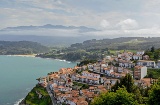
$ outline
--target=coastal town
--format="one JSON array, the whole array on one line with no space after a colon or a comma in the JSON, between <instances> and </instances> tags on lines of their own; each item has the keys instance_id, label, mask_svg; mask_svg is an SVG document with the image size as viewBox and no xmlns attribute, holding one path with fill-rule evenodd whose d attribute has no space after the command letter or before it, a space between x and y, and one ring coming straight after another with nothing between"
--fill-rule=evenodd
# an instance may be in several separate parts
<instances>
[{"instance_id":1,"label":"coastal town","mask_svg":"<svg viewBox=\"0 0 160 105\"><path fill-rule=\"evenodd\" d=\"M150 60L149 56L145 55L145 51L136 51L136 53L124 51L125 52L119 53L118 51L116 56L107 56L101 60L99 60L95 63L90 63L79 66L75 66L74 68L62 68L57 72L52 72L48 73L48 75L44 77L40 77L39 80L38 84L46 88L49 93L52 100L53 105L89 105L95 97L100 95L100 93L104 93L110 91L112 87L117 83L115 82L119 82L121 78L127 76L125 75L130 74L134 80L134 84L139 87L144 88L150 87L155 80L150 78L144 78L147 74L147 69L150 68L160 68L160 61L155 62L155 61Z\"/></svg>"}]
</instances>

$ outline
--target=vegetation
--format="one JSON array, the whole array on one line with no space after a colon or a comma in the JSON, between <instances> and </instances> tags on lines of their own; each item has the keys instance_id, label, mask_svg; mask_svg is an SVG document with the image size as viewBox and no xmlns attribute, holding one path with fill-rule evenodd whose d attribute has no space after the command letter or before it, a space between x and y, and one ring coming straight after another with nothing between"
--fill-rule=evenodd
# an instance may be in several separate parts
<instances>
[{"instance_id":1,"label":"vegetation","mask_svg":"<svg viewBox=\"0 0 160 105\"><path fill-rule=\"evenodd\" d=\"M74 86L81 86L81 89L88 89L89 87L89 85L88 84L84 84L76 82L73 82Z\"/></svg>"},{"instance_id":2,"label":"vegetation","mask_svg":"<svg viewBox=\"0 0 160 105\"><path fill-rule=\"evenodd\" d=\"M115 91L117 92L112 92L102 93L98 98L97 96L91 104L92 105L138 105L138 103L135 99L135 95L132 93L128 93L126 89L127 88L119 88L119 89Z\"/></svg>"},{"instance_id":3,"label":"vegetation","mask_svg":"<svg viewBox=\"0 0 160 105\"><path fill-rule=\"evenodd\" d=\"M126 90L131 93L133 90L134 81L133 80L131 75L129 74L127 74L124 78L123 76L120 80L120 83L117 81L115 85L112 87L112 91L116 91L119 87L121 87L125 86Z\"/></svg>"},{"instance_id":4,"label":"vegetation","mask_svg":"<svg viewBox=\"0 0 160 105\"><path fill-rule=\"evenodd\" d=\"M155 85L154 84L149 92L149 102L148 100L149 104L150 105L160 105L160 85L158 84Z\"/></svg>"},{"instance_id":5,"label":"vegetation","mask_svg":"<svg viewBox=\"0 0 160 105\"><path fill-rule=\"evenodd\" d=\"M103 93L98 97L94 98L93 102L90 104L95 105L130 105L128 104L135 105L143 105L141 104L149 105L153 104L154 105L159 105L160 103L160 95L159 97L160 91L160 78L153 84L152 84L151 88L146 88L138 87L134 85L133 80L131 76L132 75L127 74L125 77L120 80L120 82L117 81L116 83L108 93Z\"/></svg>"},{"instance_id":6,"label":"vegetation","mask_svg":"<svg viewBox=\"0 0 160 105\"><path fill-rule=\"evenodd\" d=\"M150 49L145 52L146 53L144 54L149 56L151 60L155 60L156 61L160 59L160 48L158 49L154 49L156 48L152 46L151 49Z\"/></svg>"},{"instance_id":7,"label":"vegetation","mask_svg":"<svg viewBox=\"0 0 160 105\"><path fill-rule=\"evenodd\" d=\"M156 69L148 68L147 70L147 74L146 78L151 78L149 77L156 79L158 79L160 76L160 69Z\"/></svg>"},{"instance_id":8,"label":"vegetation","mask_svg":"<svg viewBox=\"0 0 160 105\"><path fill-rule=\"evenodd\" d=\"M81 66L86 65L90 63L92 63L92 64L97 62L97 60L85 60L81 61L81 62L77 64L77 66Z\"/></svg>"},{"instance_id":9,"label":"vegetation","mask_svg":"<svg viewBox=\"0 0 160 105\"><path fill-rule=\"evenodd\" d=\"M145 53L149 55L151 59L157 59L158 61L159 57L160 51L156 50L154 50L160 46L160 41L159 43L160 38L153 38L135 37L121 37L123 38L107 39L98 40L94 39L85 41L83 43L79 43L73 44L69 47L60 49L43 54L39 55L41 57L47 58L64 59L70 61L81 61L89 59L96 60L97 60L101 59L105 57L105 55L116 55L116 53L115 51L117 50L121 52L125 50L132 52L135 52L135 50L145 50L150 49ZM154 47L151 46L155 45L154 46Z\"/></svg>"},{"instance_id":10,"label":"vegetation","mask_svg":"<svg viewBox=\"0 0 160 105\"><path fill-rule=\"evenodd\" d=\"M41 53L48 52L49 50L50 49L46 47L41 45L41 44L35 42L25 41L14 42L6 41L0 41L0 54L3 55L11 55L22 54L26 54Z\"/></svg>"},{"instance_id":11,"label":"vegetation","mask_svg":"<svg viewBox=\"0 0 160 105\"><path fill-rule=\"evenodd\" d=\"M52 102L48 93L46 90L47 89L40 86L41 85L36 85L31 91L31 93L30 91L24 100L24 103L28 105L52 105ZM40 99L38 94L41 94L42 96L41 98L40 96Z\"/></svg>"}]
</instances>

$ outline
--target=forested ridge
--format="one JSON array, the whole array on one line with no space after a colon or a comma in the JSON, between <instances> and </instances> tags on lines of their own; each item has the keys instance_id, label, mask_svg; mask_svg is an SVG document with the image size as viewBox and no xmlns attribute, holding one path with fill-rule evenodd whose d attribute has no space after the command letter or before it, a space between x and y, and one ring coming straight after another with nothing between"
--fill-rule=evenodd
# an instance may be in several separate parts
<instances>
[{"instance_id":1,"label":"forested ridge","mask_svg":"<svg viewBox=\"0 0 160 105\"><path fill-rule=\"evenodd\" d=\"M7 55L22 54L26 54L41 53L48 52L49 50L49 48L42 45L36 42L26 41L0 41L0 54L3 55Z\"/></svg>"},{"instance_id":2,"label":"forested ridge","mask_svg":"<svg viewBox=\"0 0 160 105\"><path fill-rule=\"evenodd\" d=\"M141 50L145 50L145 51L149 49L154 46L154 48L159 48L160 44L160 37L147 37L149 38L141 37L120 37L122 38L106 39L98 40L94 39L90 40L87 40L82 43L77 43L73 44L69 47L60 49L54 49L47 53L39 55L41 57L48 58L63 59L71 61L79 61L88 59L97 60L102 58L106 55L113 55L111 50L130 50L134 51Z\"/></svg>"}]
</instances>

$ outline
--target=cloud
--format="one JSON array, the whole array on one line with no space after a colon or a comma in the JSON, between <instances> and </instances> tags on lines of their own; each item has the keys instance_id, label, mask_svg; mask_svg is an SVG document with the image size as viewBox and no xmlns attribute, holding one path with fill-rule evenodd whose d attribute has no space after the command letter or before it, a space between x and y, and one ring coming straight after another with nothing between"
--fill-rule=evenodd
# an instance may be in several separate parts
<instances>
[{"instance_id":1,"label":"cloud","mask_svg":"<svg viewBox=\"0 0 160 105\"><path fill-rule=\"evenodd\" d=\"M122 29L134 29L138 27L138 24L136 20L131 19L128 19L121 21L116 25Z\"/></svg>"},{"instance_id":2,"label":"cloud","mask_svg":"<svg viewBox=\"0 0 160 105\"><path fill-rule=\"evenodd\" d=\"M103 28L107 28L110 24L107 20L103 20L100 22L100 26Z\"/></svg>"},{"instance_id":3,"label":"cloud","mask_svg":"<svg viewBox=\"0 0 160 105\"><path fill-rule=\"evenodd\" d=\"M76 37L80 35L79 30L77 29L70 30L64 29L38 29L34 30L14 30L0 31L0 35L30 35L45 36L52 36L67 37Z\"/></svg>"},{"instance_id":4,"label":"cloud","mask_svg":"<svg viewBox=\"0 0 160 105\"><path fill-rule=\"evenodd\" d=\"M159 35L159 27L155 29L154 25L160 24L160 17L159 12L160 8L158 4L160 3L159 0L140 0L142 1L136 0L131 1L123 0L92 0L94 1L88 0L76 0L78 1L72 0L13 0L15 1L9 0L1 0L0 7L0 21L1 19L0 30L6 27L23 26L33 25L33 26L49 24L58 25L62 25L71 26L69 25L78 26L85 26L102 30L97 32L84 33L84 35L89 35L109 37L116 36L126 36L155 35ZM49 35L53 35L49 33L56 33L62 35L62 32L66 31L59 32L54 30L46 30ZM80 34L72 30L71 35L76 36L73 34ZM39 35L40 31L34 33L34 34ZM42 34L45 33L44 30L43 30ZM33 33L33 32L27 32L29 33ZM25 30L24 33L27 33ZM69 32L68 33L69 36Z\"/></svg>"}]
</instances>

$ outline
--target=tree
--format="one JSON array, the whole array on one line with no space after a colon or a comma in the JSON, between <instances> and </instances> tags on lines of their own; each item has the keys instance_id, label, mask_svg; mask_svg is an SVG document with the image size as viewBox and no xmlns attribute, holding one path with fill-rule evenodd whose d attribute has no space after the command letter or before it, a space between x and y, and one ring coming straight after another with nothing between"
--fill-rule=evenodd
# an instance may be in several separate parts
<instances>
[{"instance_id":1,"label":"tree","mask_svg":"<svg viewBox=\"0 0 160 105\"><path fill-rule=\"evenodd\" d=\"M120 88L115 92L111 92L103 93L98 97L94 98L93 103L92 101L91 105L138 105L138 102L133 98L135 97L134 94L130 93L127 92L126 88Z\"/></svg>"},{"instance_id":2,"label":"tree","mask_svg":"<svg viewBox=\"0 0 160 105\"><path fill-rule=\"evenodd\" d=\"M116 89L117 91L120 85L119 81L117 80L114 86L112 86L111 91L116 92Z\"/></svg>"},{"instance_id":3,"label":"tree","mask_svg":"<svg viewBox=\"0 0 160 105\"><path fill-rule=\"evenodd\" d=\"M136 86L134 84L133 89L133 94L135 95L135 99L139 102L137 103L141 103L139 104L143 103L142 95L141 94L140 89Z\"/></svg>"},{"instance_id":4,"label":"tree","mask_svg":"<svg viewBox=\"0 0 160 105\"><path fill-rule=\"evenodd\" d=\"M126 76L120 79L120 87L121 87L125 86L127 91L131 93L133 89L134 82L132 76L128 73Z\"/></svg>"},{"instance_id":5,"label":"tree","mask_svg":"<svg viewBox=\"0 0 160 105\"><path fill-rule=\"evenodd\" d=\"M150 83L152 83L151 79L153 78L153 74L151 73L150 72L148 76L150 79Z\"/></svg>"},{"instance_id":6,"label":"tree","mask_svg":"<svg viewBox=\"0 0 160 105\"><path fill-rule=\"evenodd\" d=\"M120 80L120 83L117 81L114 86L113 86L111 90L114 92L120 87L123 88L121 87L125 87L127 91L131 93L132 92L133 92L134 81L133 80L132 76L128 73L124 78L123 76Z\"/></svg>"},{"instance_id":7,"label":"tree","mask_svg":"<svg viewBox=\"0 0 160 105\"><path fill-rule=\"evenodd\" d=\"M149 90L149 99L148 104L151 105L160 105L160 85L155 84L155 86L154 84L151 88L151 90Z\"/></svg>"},{"instance_id":8,"label":"tree","mask_svg":"<svg viewBox=\"0 0 160 105\"><path fill-rule=\"evenodd\" d=\"M155 50L154 46L151 47L151 52L153 53Z\"/></svg>"},{"instance_id":9,"label":"tree","mask_svg":"<svg viewBox=\"0 0 160 105\"><path fill-rule=\"evenodd\" d=\"M157 81L157 84L160 85L160 76Z\"/></svg>"}]
</instances>

